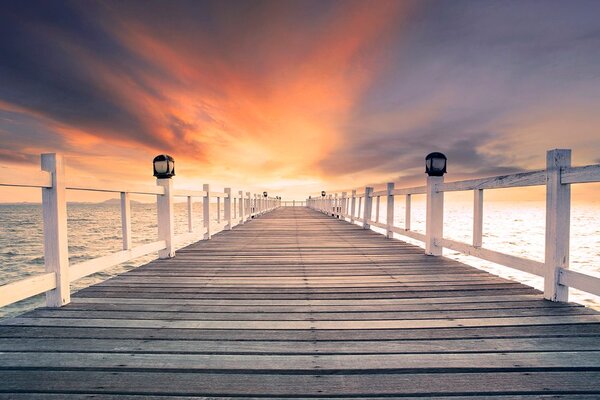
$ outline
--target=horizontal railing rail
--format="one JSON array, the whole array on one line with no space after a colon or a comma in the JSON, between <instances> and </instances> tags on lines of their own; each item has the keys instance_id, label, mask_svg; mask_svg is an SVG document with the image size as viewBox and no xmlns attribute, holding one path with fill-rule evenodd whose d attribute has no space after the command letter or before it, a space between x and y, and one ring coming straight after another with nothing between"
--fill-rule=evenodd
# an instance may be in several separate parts
<instances>
[{"instance_id":1,"label":"horizontal railing rail","mask_svg":"<svg viewBox=\"0 0 600 400\"><path fill-rule=\"evenodd\" d=\"M397 183L388 183L386 189L375 191L370 187L353 190L349 196L347 192L311 197L307 201L308 206L338 218L361 223L364 229L370 229L371 226L386 230L387 237L392 238L396 233L425 243L425 254L439 256L444 248L525 272L544 278L544 297L554 301L568 301L569 286L600 297L600 277L569 270L570 210L571 201L570 184L600 182L600 165L571 167L571 150L552 150L547 152L547 167L543 170L450 182L444 182L444 176L427 176L427 185L407 188L396 188ZM546 186L546 211L545 260L541 262L500 252L482 247L483 235L483 208L484 190L493 189L528 187L529 186ZM443 238L444 207L444 192L472 191L474 195L472 244ZM411 195L426 195L425 234L411 230ZM405 210L404 227L394 226L394 196L405 195ZM379 221L381 196L387 199L386 222ZM372 211L373 199L375 199L375 219Z\"/></svg>"},{"instance_id":2,"label":"horizontal railing rail","mask_svg":"<svg viewBox=\"0 0 600 400\"><path fill-rule=\"evenodd\" d=\"M57 154L42 154L42 171L29 172L26 177L0 176L0 186L41 188L44 231L44 262L46 272L21 279L0 286L0 307L5 306L46 292L46 304L50 307L58 307L70 302L70 286L72 282L115 266L156 252L160 258L174 257L177 249L180 245L194 239L210 239L216 230L227 230L281 206L281 199L260 194L226 188L222 191L212 191L206 183L201 190L173 189L173 179L156 179L156 185L133 185L120 183L94 184L75 184L66 179L63 156ZM120 193L122 250L110 254L71 265L68 260L66 198L66 190ZM158 240L132 247L131 194L157 196ZM187 233L175 235L174 222L174 197L187 197ZM195 227L193 219L193 198L201 198L203 205L203 225L200 230ZM216 211L210 206L216 203Z\"/></svg>"},{"instance_id":3,"label":"horizontal railing rail","mask_svg":"<svg viewBox=\"0 0 600 400\"><path fill-rule=\"evenodd\" d=\"M290 201L280 201L280 205L282 206L289 207L305 207L306 205L306 201L302 201L292 200Z\"/></svg>"}]
</instances>

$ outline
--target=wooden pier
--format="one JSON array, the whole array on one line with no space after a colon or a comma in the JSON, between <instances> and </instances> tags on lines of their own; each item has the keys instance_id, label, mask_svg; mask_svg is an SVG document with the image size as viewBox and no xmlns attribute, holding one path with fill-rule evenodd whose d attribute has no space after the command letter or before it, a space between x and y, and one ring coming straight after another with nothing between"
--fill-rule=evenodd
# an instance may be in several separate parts
<instances>
[{"instance_id":1,"label":"wooden pier","mask_svg":"<svg viewBox=\"0 0 600 400\"><path fill-rule=\"evenodd\" d=\"M600 315L591 309L573 304L546 301L539 291L443 257L425 256L422 249L304 207L282 207L178 251L175 258L161 259L76 293L69 304L61 308L42 308L0 323L0 399L176 399L249 397L325 398L330 397L482 398L505 399L600 399Z\"/></svg>"}]
</instances>

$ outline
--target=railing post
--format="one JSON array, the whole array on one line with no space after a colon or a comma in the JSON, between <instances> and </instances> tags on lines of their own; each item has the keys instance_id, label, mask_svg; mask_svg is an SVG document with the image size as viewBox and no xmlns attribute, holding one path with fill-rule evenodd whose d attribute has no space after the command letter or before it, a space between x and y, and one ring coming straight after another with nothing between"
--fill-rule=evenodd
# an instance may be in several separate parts
<instances>
[{"instance_id":1,"label":"railing post","mask_svg":"<svg viewBox=\"0 0 600 400\"><path fill-rule=\"evenodd\" d=\"M48 307L58 307L70 303L70 285L68 251L65 175L64 161L62 155L52 153L41 155L41 169L52 174L52 188L42 188L42 201L44 228L44 255L45 271L56 273L56 288L46 293L46 302Z\"/></svg>"},{"instance_id":2,"label":"railing post","mask_svg":"<svg viewBox=\"0 0 600 400\"><path fill-rule=\"evenodd\" d=\"M174 239L174 221L173 198L173 180L169 178L156 180L158 186L162 186L164 189L164 195L157 195L158 232L158 239L166 241L166 248L159 251L159 259L170 258L175 256Z\"/></svg>"},{"instance_id":3,"label":"railing post","mask_svg":"<svg viewBox=\"0 0 600 400\"><path fill-rule=\"evenodd\" d=\"M428 255L432 255L437 256L442 255L443 248L439 242L443 237L443 214L444 196L443 192L438 192L438 185L441 185L444 181L444 176L427 176L426 205L426 238L425 243L426 247L425 252Z\"/></svg>"},{"instance_id":4,"label":"railing post","mask_svg":"<svg viewBox=\"0 0 600 400\"><path fill-rule=\"evenodd\" d=\"M474 189L474 203L473 226L473 247L482 247L483 227L483 189Z\"/></svg>"},{"instance_id":5,"label":"railing post","mask_svg":"<svg viewBox=\"0 0 600 400\"><path fill-rule=\"evenodd\" d=\"M347 210L347 192L342 192L341 208L342 206L341 213L342 217L344 220L345 222Z\"/></svg>"},{"instance_id":6,"label":"railing post","mask_svg":"<svg viewBox=\"0 0 600 400\"><path fill-rule=\"evenodd\" d=\"M338 197L338 193L335 193L334 197L333 206L333 216L338 218L339 220L339 216L338 201L339 203Z\"/></svg>"},{"instance_id":7,"label":"railing post","mask_svg":"<svg viewBox=\"0 0 600 400\"><path fill-rule=\"evenodd\" d=\"M216 199L217 208L216 209L217 223L220 223L221 221L221 198L219 195Z\"/></svg>"},{"instance_id":8,"label":"railing post","mask_svg":"<svg viewBox=\"0 0 600 400\"><path fill-rule=\"evenodd\" d=\"M247 199L246 200L246 211L247 219L248 221L251 217L252 212L251 199L251 194L250 192L246 192Z\"/></svg>"},{"instance_id":9,"label":"railing post","mask_svg":"<svg viewBox=\"0 0 600 400\"><path fill-rule=\"evenodd\" d=\"M394 225L394 196L393 191L396 185L392 182L387 183L387 202L386 200L387 208L386 213L387 235L388 238L393 238L393 233L392 229Z\"/></svg>"},{"instance_id":10,"label":"railing post","mask_svg":"<svg viewBox=\"0 0 600 400\"><path fill-rule=\"evenodd\" d=\"M210 200L211 196L210 191L210 184L204 184L203 189L206 193L203 199L203 224L206 231L204 237L207 240L211 239L211 231L210 208Z\"/></svg>"},{"instance_id":11,"label":"railing post","mask_svg":"<svg viewBox=\"0 0 600 400\"><path fill-rule=\"evenodd\" d=\"M364 206L363 229L370 229L370 225L369 222L371 218L372 210L372 198L373 188L371 187L365 187Z\"/></svg>"},{"instance_id":12,"label":"railing post","mask_svg":"<svg viewBox=\"0 0 600 400\"><path fill-rule=\"evenodd\" d=\"M559 283L560 268L569 268L570 208L570 197L571 191L570 184L561 184L561 168L571 167L571 150L565 149L555 149L547 152L546 205L546 224L545 257L544 297L549 300L563 302L568 301L568 287Z\"/></svg>"},{"instance_id":13,"label":"railing post","mask_svg":"<svg viewBox=\"0 0 600 400\"><path fill-rule=\"evenodd\" d=\"M238 205L239 209L239 215L238 215L240 222L240 224L243 224L245 222L244 207L244 200L243 191L240 190L238 193L239 195Z\"/></svg>"},{"instance_id":14,"label":"railing post","mask_svg":"<svg viewBox=\"0 0 600 400\"><path fill-rule=\"evenodd\" d=\"M131 209L130 194L126 192L120 192L121 204L121 211L122 233L122 245L123 250L128 250L132 248L131 227Z\"/></svg>"},{"instance_id":15,"label":"railing post","mask_svg":"<svg viewBox=\"0 0 600 400\"><path fill-rule=\"evenodd\" d=\"M405 197L405 225L404 229L408 232L411 228L411 194L406 194Z\"/></svg>"},{"instance_id":16,"label":"railing post","mask_svg":"<svg viewBox=\"0 0 600 400\"><path fill-rule=\"evenodd\" d=\"M356 210L356 190L352 190L351 199L351 205L350 222L353 223L354 223L355 214Z\"/></svg>"},{"instance_id":17,"label":"railing post","mask_svg":"<svg viewBox=\"0 0 600 400\"><path fill-rule=\"evenodd\" d=\"M188 195L187 199L187 203L188 221L188 232L191 233L193 232L193 197Z\"/></svg>"},{"instance_id":18,"label":"railing post","mask_svg":"<svg viewBox=\"0 0 600 400\"><path fill-rule=\"evenodd\" d=\"M224 191L227 195L224 200L224 218L227 223L225 229L230 230L232 229L232 192L231 188L225 188Z\"/></svg>"}]
</instances>

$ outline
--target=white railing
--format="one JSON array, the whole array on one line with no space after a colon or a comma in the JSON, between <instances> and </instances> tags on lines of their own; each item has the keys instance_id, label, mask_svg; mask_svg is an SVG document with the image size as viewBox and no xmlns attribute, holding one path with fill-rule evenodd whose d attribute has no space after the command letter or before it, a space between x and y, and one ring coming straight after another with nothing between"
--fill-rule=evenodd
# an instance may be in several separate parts
<instances>
[{"instance_id":1,"label":"white railing","mask_svg":"<svg viewBox=\"0 0 600 400\"><path fill-rule=\"evenodd\" d=\"M544 277L544 298L554 301L568 301L568 288L572 287L596 295L600 295L600 278L579 272L569 270L569 259L571 184L600 182L600 165L571 167L571 150L552 150L547 152L547 166L544 170L478 179L449 182L444 182L444 177L428 176L426 186L396 189L396 183L388 183L385 190L375 191L370 187L353 190L349 197L347 192L307 199L308 206L338 218L362 223L364 230L374 226L386 230L387 237L392 238L395 233L424 242L426 255L440 256L445 248L539 276ZM483 194L486 189L509 188L546 185L546 209L545 262L540 262L507 254L482 247L483 229ZM474 196L472 244L443 238L444 202L444 193L451 191L473 191ZM425 235L411 230L411 195L426 194L426 208ZM403 195L406 201L404 227L394 226L394 196ZM380 197L387 197L387 214L385 224L379 220ZM371 218L373 199L375 199L375 219Z\"/></svg>"},{"instance_id":2,"label":"white railing","mask_svg":"<svg viewBox=\"0 0 600 400\"><path fill-rule=\"evenodd\" d=\"M156 186L148 185L130 185L121 183L101 186L72 184L66 177L63 157L58 154L42 154L41 159L41 170L29 175L26 182L22 180L4 176L0 177L0 186L11 186L41 188L44 231L44 262L46 272L0 286L0 307L46 292L47 307L59 307L70 302L70 283L87 276L146 255L158 252L159 259L174 257L179 244L202 235L198 239L210 239L213 233L211 221L211 201L216 199L216 228L228 230L235 226L272 210L280 206L280 199L242 191L233 192L231 188L225 188L223 192L212 191L209 185L205 183L202 190L185 190L173 188L173 179L156 179ZM98 258L71 265L68 258L66 190L70 190L120 193L123 250ZM157 197L158 237L156 241L138 246L132 247L130 194L152 195ZM175 236L174 221L174 197L187 197L188 233ZM192 212L193 198L203 198L203 226L201 230L196 229L193 223ZM221 209L224 216L221 221Z\"/></svg>"},{"instance_id":3,"label":"white railing","mask_svg":"<svg viewBox=\"0 0 600 400\"><path fill-rule=\"evenodd\" d=\"M290 200L292 201L280 201L280 206L287 207L306 207L306 202L304 201Z\"/></svg>"}]
</instances>

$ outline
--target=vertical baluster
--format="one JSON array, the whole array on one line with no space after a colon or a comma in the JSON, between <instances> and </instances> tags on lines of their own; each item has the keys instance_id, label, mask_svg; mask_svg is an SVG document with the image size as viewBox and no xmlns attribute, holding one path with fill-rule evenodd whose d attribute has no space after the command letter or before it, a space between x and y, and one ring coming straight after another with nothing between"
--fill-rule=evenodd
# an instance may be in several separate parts
<instances>
[{"instance_id":1,"label":"vertical baluster","mask_svg":"<svg viewBox=\"0 0 600 400\"><path fill-rule=\"evenodd\" d=\"M396 185L392 182L387 183L387 201L386 203L387 207L386 214L387 236L389 238L393 238L393 233L392 229L394 225L394 217L395 213L394 202L394 196L393 191Z\"/></svg>"},{"instance_id":2,"label":"vertical baluster","mask_svg":"<svg viewBox=\"0 0 600 400\"><path fill-rule=\"evenodd\" d=\"M130 194L126 192L120 192L121 206L121 211L122 233L122 246L123 250L128 250L132 248L131 227L131 209Z\"/></svg>"},{"instance_id":3,"label":"vertical baluster","mask_svg":"<svg viewBox=\"0 0 600 400\"><path fill-rule=\"evenodd\" d=\"M67 216L64 160L61 154L41 154L41 169L52 174L52 188L42 188L42 205L44 228L44 262L46 272L54 272L56 276L56 288L46 292L46 303L48 307L58 307L70 303L70 289L67 228Z\"/></svg>"},{"instance_id":4,"label":"vertical baluster","mask_svg":"<svg viewBox=\"0 0 600 400\"><path fill-rule=\"evenodd\" d=\"M473 228L473 247L482 247L483 225L483 189L474 189L474 205Z\"/></svg>"},{"instance_id":5,"label":"vertical baluster","mask_svg":"<svg viewBox=\"0 0 600 400\"><path fill-rule=\"evenodd\" d=\"M188 232L191 233L193 232L193 197L191 196L187 196L187 206L188 226Z\"/></svg>"},{"instance_id":6,"label":"vertical baluster","mask_svg":"<svg viewBox=\"0 0 600 400\"><path fill-rule=\"evenodd\" d=\"M216 214L217 218L217 223L220 223L221 221L221 198L219 195L216 200L217 202L217 210Z\"/></svg>"},{"instance_id":7,"label":"vertical baluster","mask_svg":"<svg viewBox=\"0 0 600 400\"><path fill-rule=\"evenodd\" d=\"M411 194L406 194L405 197L405 230L409 231L411 228Z\"/></svg>"},{"instance_id":8,"label":"vertical baluster","mask_svg":"<svg viewBox=\"0 0 600 400\"><path fill-rule=\"evenodd\" d=\"M226 230L231 230L232 228L232 201L231 203L232 198L231 193L232 193L231 188L225 188L224 191L226 193L226 197L224 199L224 218L227 224L225 227Z\"/></svg>"},{"instance_id":9,"label":"vertical baluster","mask_svg":"<svg viewBox=\"0 0 600 400\"><path fill-rule=\"evenodd\" d=\"M443 214L444 196L443 192L438 191L438 186L444 183L444 176L427 176L427 183L426 218L426 247L425 254L437 256L442 255L442 247L440 242L443 237Z\"/></svg>"},{"instance_id":10,"label":"vertical baluster","mask_svg":"<svg viewBox=\"0 0 600 400\"><path fill-rule=\"evenodd\" d=\"M164 195L157 195L158 232L158 239L166 241L166 248L159 251L159 258L170 258L175 256L174 229L174 215L173 180L169 178L165 178L156 180L158 186L162 186L164 189Z\"/></svg>"},{"instance_id":11,"label":"vertical baluster","mask_svg":"<svg viewBox=\"0 0 600 400\"><path fill-rule=\"evenodd\" d=\"M239 200L238 204L239 210L239 218L240 224L243 224L245 222L244 207L244 195L242 190L240 190L238 194L239 194Z\"/></svg>"},{"instance_id":12,"label":"vertical baluster","mask_svg":"<svg viewBox=\"0 0 600 400\"><path fill-rule=\"evenodd\" d=\"M365 198L364 207L364 214L363 229L370 229L370 222L372 214L372 198L373 188L371 187L365 187L365 195L364 200Z\"/></svg>"},{"instance_id":13,"label":"vertical baluster","mask_svg":"<svg viewBox=\"0 0 600 400\"><path fill-rule=\"evenodd\" d=\"M569 288L559 283L560 268L569 269L570 213L570 197L571 191L570 184L561 184L561 169L571 167L571 150L561 149L556 149L547 152L546 206L545 266L544 287L544 297L549 300L564 302L568 301Z\"/></svg>"},{"instance_id":14,"label":"vertical baluster","mask_svg":"<svg viewBox=\"0 0 600 400\"><path fill-rule=\"evenodd\" d=\"M211 196L210 189L210 184L204 184L202 190L206 192L203 201L203 221L205 232L204 238L207 240L211 239L212 235L211 234L211 227L210 204L210 200Z\"/></svg>"}]
</instances>

